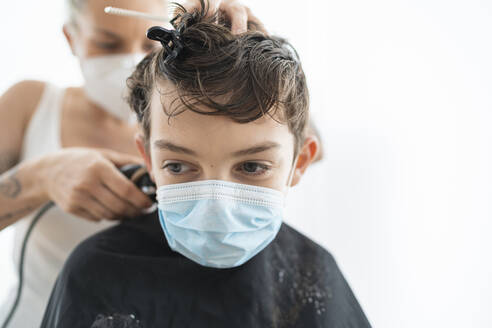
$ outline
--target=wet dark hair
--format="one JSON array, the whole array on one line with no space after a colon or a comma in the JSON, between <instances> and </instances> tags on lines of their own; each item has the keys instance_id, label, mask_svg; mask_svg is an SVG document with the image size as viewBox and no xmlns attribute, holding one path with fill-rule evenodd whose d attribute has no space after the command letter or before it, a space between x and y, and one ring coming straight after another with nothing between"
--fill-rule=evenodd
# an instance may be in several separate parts
<instances>
[{"instance_id":1,"label":"wet dark hair","mask_svg":"<svg viewBox=\"0 0 492 328\"><path fill-rule=\"evenodd\" d=\"M248 22L248 32L237 35L231 33L229 23L221 20L217 13L208 15L208 4L201 0L201 8L188 13L182 6L176 5L173 27L178 31L182 48L176 57L166 61L171 52L164 47L151 53L143 59L127 82L130 90L128 101L142 126L147 142L150 134L150 101L157 82L166 80L171 82L177 91L169 107L163 109L170 118L188 109L204 115L215 115L226 116L238 123L248 123L267 115L280 122L287 124L295 139L296 153L300 148L304 140L308 117L309 99L306 81L297 53L289 43L282 38L271 36L257 29L258 25Z\"/></svg>"}]
</instances>

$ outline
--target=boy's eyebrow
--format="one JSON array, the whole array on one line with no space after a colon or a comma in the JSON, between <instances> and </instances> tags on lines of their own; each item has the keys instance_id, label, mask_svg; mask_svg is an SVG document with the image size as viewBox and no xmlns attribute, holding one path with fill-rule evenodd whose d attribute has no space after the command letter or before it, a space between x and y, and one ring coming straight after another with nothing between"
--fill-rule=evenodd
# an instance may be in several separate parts
<instances>
[{"instance_id":1,"label":"boy's eyebrow","mask_svg":"<svg viewBox=\"0 0 492 328\"><path fill-rule=\"evenodd\" d=\"M162 150L168 150L173 152L186 154L196 156L196 152L192 150L172 143L163 139L159 139L154 142L154 146Z\"/></svg>"},{"instance_id":2,"label":"boy's eyebrow","mask_svg":"<svg viewBox=\"0 0 492 328\"><path fill-rule=\"evenodd\" d=\"M232 153L232 156L237 157L259 153L273 148L277 148L281 145L275 142L268 141L263 143L250 147L246 149L240 150Z\"/></svg>"},{"instance_id":3,"label":"boy's eyebrow","mask_svg":"<svg viewBox=\"0 0 492 328\"><path fill-rule=\"evenodd\" d=\"M280 147L279 143L268 141L263 143L262 143L248 148L233 152L232 155L233 157L237 157L255 154L274 148ZM186 154L196 156L198 154L194 151L185 147L177 145L163 139L159 139L154 142L154 146L162 150L168 150L173 152Z\"/></svg>"}]
</instances>

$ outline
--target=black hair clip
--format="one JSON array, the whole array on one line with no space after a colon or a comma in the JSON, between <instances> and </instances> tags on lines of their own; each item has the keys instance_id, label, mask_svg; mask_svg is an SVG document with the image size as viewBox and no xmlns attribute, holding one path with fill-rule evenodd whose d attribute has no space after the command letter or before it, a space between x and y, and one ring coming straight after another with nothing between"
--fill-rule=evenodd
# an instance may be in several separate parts
<instances>
[{"instance_id":1,"label":"black hair clip","mask_svg":"<svg viewBox=\"0 0 492 328\"><path fill-rule=\"evenodd\" d=\"M169 30L165 28L158 26L153 26L147 30L147 38L155 41L159 41L166 50L167 55L163 63L167 64L171 59L175 59L179 54L183 48L183 45L180 38L180 32L176 30Z\"/></svg>"}]
</instances>

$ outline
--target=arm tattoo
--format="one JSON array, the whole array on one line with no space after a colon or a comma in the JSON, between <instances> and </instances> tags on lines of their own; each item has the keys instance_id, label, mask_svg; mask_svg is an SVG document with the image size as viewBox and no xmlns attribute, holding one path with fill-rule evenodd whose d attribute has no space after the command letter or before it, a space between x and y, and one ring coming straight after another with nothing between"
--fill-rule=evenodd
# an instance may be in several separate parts
<instances>
[{"instance_id":1,"label":"arm tattoo","mask_svg":"<svg viewBox=\"0 0 492 328\"><path fill-rule=\"evenodd\" d=\"M18 157L15 153L11 152L0 156L0 197L12 198L16 198L20 193L22 189L21 183L17 177L17 168L12 166L18 163ZM13 219L17 217L27 215L35 209L33 206L28 205L23 208L14 210L9 212L0 214L0 222L5 221ZM11 167L12 170L8 171Z\"/></svg>"},{"instance_id":2,"label":"arm tattoo","mask_svg":"<svg viewBox=\"0 0 492 328\"><path fill-rule=\"evenodd\" d=\"M22 189L21 184L19 180L16 176L16 172L17 170L15 168L7 172L2 176L0 178L0 196L3 196L7 198L15 198L18 196Z\"/></svg>"}]
</instances>

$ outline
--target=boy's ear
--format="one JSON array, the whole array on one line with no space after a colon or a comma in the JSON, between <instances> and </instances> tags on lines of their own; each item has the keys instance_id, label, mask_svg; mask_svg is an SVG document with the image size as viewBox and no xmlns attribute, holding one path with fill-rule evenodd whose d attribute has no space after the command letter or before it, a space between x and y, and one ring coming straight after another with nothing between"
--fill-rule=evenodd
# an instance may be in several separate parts
<instances>
[{"instance_id":1,"label":"boy's ear","mask_svg":"<svg viewBox=\"0 0 492 328\"><path fill-rule=\"evenodd\" d=\"M134 138L137 146L137 148L141 156L144 160L146 167L147 170L153 182L155 183L155 180L154 175L152 169L152 165L150 153L150 150L148 150L145 144L145 140L144 136L140 133L136 133Z\"/></svg>"},{"instance_id":2,"label":"boy's ear","mask_svg":"<svg viewBox=\"0 0 492 328\"><path fill-rule=\"evenodd\" d=\"M308 166L314 161L317 156L318 152L320 148L319 147L320 143L318 138L314 135L307 136L303 145L299 152L297 161L296 166L293 173L292 181L290 185L291 187L297 185Z\"/></svg>"}]
</instances>

